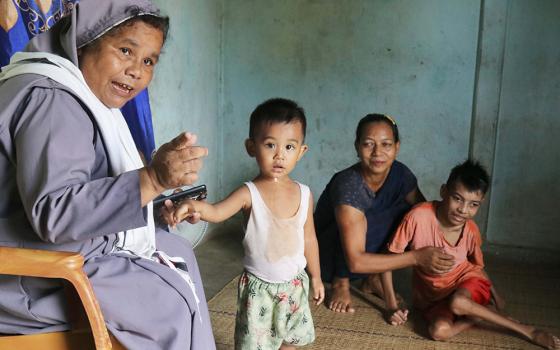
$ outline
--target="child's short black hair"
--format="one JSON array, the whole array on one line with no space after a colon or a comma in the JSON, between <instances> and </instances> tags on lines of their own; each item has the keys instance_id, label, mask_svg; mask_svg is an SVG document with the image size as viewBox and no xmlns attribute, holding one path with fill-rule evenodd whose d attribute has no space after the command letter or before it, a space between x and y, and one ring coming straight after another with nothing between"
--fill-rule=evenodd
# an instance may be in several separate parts
<instances>
[{"instance_id":1,"label":"child's short black hair","mask_svg":"<svg viewBox=\"0 0 560 350\"><path fill-rule=\"evenodd\" d=\"M454 167L451 171L446 184L449 187L458 182L462 183L468 191L473 192L480 191L485 195L490 185L490 177L485 169L478 161L471 159L467 159L466 161Z\"/></svg>"},{"instance_id":2,"label":"child's short black hair","mask_svg":"<svg viewBox=\"0 0 560 350\"><path fill-rule=\"evenodd\" d=\"M365 127L367 125L371 123L382 122L386 124L391 127L393 134L395 143L400 141L398 128L394 119L388 115L373 113L365 116L360 120L356 129L356 135L355 142L356 146L360 141L360 138Z\"/></svg>"},{"instance_id":3,"label":"child's short black hair","mask_svg":"<svg viewBox=\"0 0 560 350\"><path fill-rule=\"evenodd\" d=\"M302 125L302 128L304 139L306 134L306 116L303 108L299 106L296 102L288 99L280 98L274 98L266 101L257 106L250 116L250 123L249 138L253 139L259 127L266 124L277 123L290 123L299 121Z\"/></svg>"}]
</instances>

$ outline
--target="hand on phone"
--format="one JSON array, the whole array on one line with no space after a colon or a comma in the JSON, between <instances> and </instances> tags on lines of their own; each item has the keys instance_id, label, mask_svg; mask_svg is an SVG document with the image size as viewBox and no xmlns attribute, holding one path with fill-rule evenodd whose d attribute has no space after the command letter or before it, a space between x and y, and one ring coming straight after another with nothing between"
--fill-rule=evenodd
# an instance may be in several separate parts
<instances>
[{"instance_id":1,"label":"hand on phone","mask_svg":"<svg viewBox=\"0 0 560 350\"><path fill-rule=\"evenodd\" d=\"M157 216L162 223L163 224L175 227L174 216L175 206L185 199L202 200L206 199L207 195L207 189L205 185L199 186L176 192L167 196L163 195L159 196L153 200L154 212L159 214ZM196 224L200 219L200 215L197 212L185 220L192 224Z\"/></svg>"},{"instance_id":2,"label":"hand on phone","mask_svg":"<svg viewBox=\"0 0 560 350\"><path fill-rule=\"evenodd\" d=\"M158 206L162 205L165 201L169 199L175 204L180 203L184 199L188 199L201 200L206 199L207 195L207 190L206 185L202 185L180 191L167 196L161 195L157 197L153 200L153 205Z\"/></svg>"}]
</instances>

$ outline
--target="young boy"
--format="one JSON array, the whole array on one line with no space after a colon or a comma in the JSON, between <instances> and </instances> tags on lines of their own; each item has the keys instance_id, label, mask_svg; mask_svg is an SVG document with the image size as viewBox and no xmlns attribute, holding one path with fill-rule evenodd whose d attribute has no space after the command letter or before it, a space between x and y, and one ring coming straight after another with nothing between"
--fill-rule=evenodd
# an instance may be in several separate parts
<instances>
[{"instance_id":1,"label":"young boy","mask_svg":"<svg viewBox=\"0 0 560 350\"><path fill-rule=\"evenodd\" d=\"M415 250L427 246L443 247L446 252L454 256L456 265L451 271L443 275L429 275L418 269L414 269L413 290L414 304L424 312L424 316L429 323L429 334L435 340L445 340L450 338L473 325L473 319L481 319L501 326L516 332L535 344L551 349L560 349L560 340L555 336L531 326L522 324L495 311L488 307L492 298L499 310L501 302L484 270L483 256L480 248L482 242L478 228L473 219L479 208L489 187L489 177L486 171L476 162L469 160L453 168L446 183L441 188L442 201L427 202L417 205L404 218L388 246L388 250L393 253L402 253L408 245ZM408 311L398 308L392 284L391 271L383 274L383 284L385 291L385 299L389 313L389 322L394 325L400 325L406 321Z\"/></svg>"},{"instance_id":2,"label":"young boy","mask_svg":"<svg viewBox=\"0 0 560 350\"><path fill-rule=\"evenodd\" d=\"M306 124L305 112L293 101L278 98L265 101L251 113L249 138L245 142L248 154L255 158L260 171L256 178L240 187L223 200L213 205L198 201L184 201L176 210L172 219L175 224L195 213L200 214L201 219L210 222L221 222L241 210L245 218L245 236L243 242L245 251L244 266L245 270L239 281L235 337L235 349L295 349L294 345L300 346L310 344L315 338L314 328L308 303L309 279L304 269L307 265L316 304L320 304L324 298L324 287L320 277L318 246L313 223L313 197L308 187L292 180L289 175L308 148L304 143Z\"/></svg>"}]
</instances>

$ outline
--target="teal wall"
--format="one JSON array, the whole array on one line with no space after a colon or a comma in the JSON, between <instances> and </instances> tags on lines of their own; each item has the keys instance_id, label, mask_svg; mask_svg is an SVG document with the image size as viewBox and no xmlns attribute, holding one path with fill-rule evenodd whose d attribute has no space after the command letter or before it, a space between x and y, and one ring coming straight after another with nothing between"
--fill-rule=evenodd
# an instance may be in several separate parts
<instances>
[{"instance_id":1,"label":"teal wall","mask_svg":"<svg viewBox=\"0 0 560 350\"><path fill-rule=\"evenodd\" d=\"M333 173L350 165L357 160L353 144L353 134L358 120L367 113L378 112L394 115L402 133L401 159L419 176L421 188L429 198L435 197L449 167L467 156L473 95L480 4L476 1L354 1L350 2L328 1L226 1L224 20L224 112L223 117L230 127L224 130L224 141L228 144L223 165L229 171L223 185L227 192L256 174L256 165L244 154L243 141L248 132L248 115L255 106L266 98L281 96L295 99L306 109L309 121L308 142L310 149L294 173L295 178L310 185L317 198Z\"/></svg>"},{"instance_id":2,"label":"teal wall","mask_svg":"<svg viewBox=\"0 0 560 350\"><path fill-rule=\"evenodd\" d=\"M418 176L421 189L429 200L436 198L450 168L470 155L478 158L494 173L493 190L477 221L490 241L512 245L560 248L560 241L551 230L560 224L552 210L554 201L560 198L558 174L559 110L559 3L553 0L531 1L482 0L478 1L452 0L397 1L377 0L296 0L272 1L257 0L167 1L159 0L159 4L172 15L172 35L152 88L152 100L156 114L154 120L158 143L175 135L180 128L196 131L211 151L200 181L209 184L212 200L224 196L257 173L255 162L245 154L243 143L248 133L249 114L257 104L270 97L287 97L297 100L307 111L309 151L292 174L294 178L310 185L316 200L332 175L357 160L353 146L353 133L358 120L369 112L387 113L395 117L402 133L400 160L407 164Z\"/></svg>"},{"instance_id":3,"label":"teal wall","mask_svg":"<svg viewBox=\"0 0 560 350\"><path fill-rule=\"evenodd\" d=\"M488 227L488 238L493 241L514 245L552 248L559 249L560 245L558 203L560 199L560 1L549 0L545 1L511 1L508 6L499 110L497 121L496 155L494 165L494 189L491 197Z\"/></svg>"},{"instance_id":4,"label":"teal wall","mask_svg":"<svg viewBox=\"0 0 560 350\"><path fill-rule=\"evenodd\" d=\"M199 143L208 147L210 154L201 173L201 178L213 189L217 188L220 171L219 163L216 159L220 146L219 129L221 120L220 115L220 71L221 1L215 0L154 0L163 13L171 17L170 32L159 63L156 68L156 73L150 88L150 97L153 113L154 130L157 146L175 137L182 131L191 131L198 135ZM213 195L212 199L218 198Z\"/></svg>"},{"instance_id":5,"label":"teal wall","mask_svg":"<svg viewBox=\"0 0 560 350\"><path fill-rule=\"evenodd\" d=\"M204 167L200 173L200 183L205 183L209 189L209 201L219 200L216 190L219 186L221 168L219 159L221 143L220 92L220 78L221 52L220 47L222 2L218 0L154 0L164 14L170 16L170 32L159 63L156 68L156 73L150 88L150 95L156 144L159 145L172 139L182 131L189 131L198 135L199 144L209 148L209 157L205 159ZM204 223L193 225L185 223L178 226L176 232L195 242L206 227Z\"/></svg>"}]
</instances>

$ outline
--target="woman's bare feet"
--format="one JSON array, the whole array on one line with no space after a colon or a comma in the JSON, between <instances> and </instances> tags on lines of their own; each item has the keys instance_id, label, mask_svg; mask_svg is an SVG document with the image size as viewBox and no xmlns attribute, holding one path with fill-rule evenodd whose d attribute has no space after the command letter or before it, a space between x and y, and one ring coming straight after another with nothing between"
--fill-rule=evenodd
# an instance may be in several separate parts
<instances>
[{"instance_id":1,"label":"woman's bare feet","mask_svg":"<svg viewBox=\"0 0 560 350\"><path fill-rule=\"evenodd\" d=\"M335 278L332 283L332 294L330 298L329 305L329 309L336 312L346 313L347 312L352 313L356 311L352 306L352 300L350 292L350 282L348 278Z\"/></svg>"},{"instance_id":2,"label":"woman's bare feet","mask_svg":"<svg viewBox=\"0 0 560 350\"><path fill-rule=\"evenodd\" d=\"M384 299L384 292L382 283L381 278L381 274L370 274L367 278L363 280L360 287L360 291L365 294L371 294L381 299ZM395 292L395 295L398 305L404 306L406 304L402 296Z\"/></svg>"},{"instance_id":3,"label":"woman's bare feet","mask_svg":"<svg viewBox=\"0 0 560 350\"><path fill-rule=\"evenodd\" d=\"M380 276L380 274L369 274L368 277L363 280L360 289L363 293L372 294L382 299L384 298L384 292Z\"/></svg>"},{"instance_id":4,"label":"woman's bare feet","mask_svg":"<svg viewBox=\"0 0 560 350\"><path fill-rule=\"evenodd\" d=\"M547 349L556 350L560 349L560 338L545 331L538 329L534 329L531 334L530 339L532 342L543 347Z\"/></svg>"}]
</instances>

